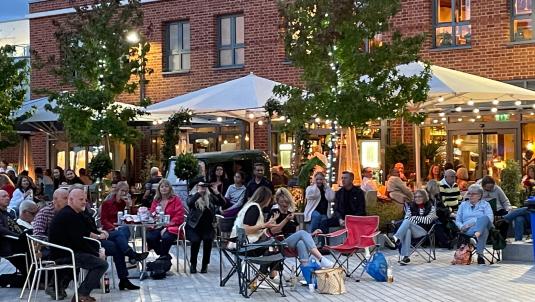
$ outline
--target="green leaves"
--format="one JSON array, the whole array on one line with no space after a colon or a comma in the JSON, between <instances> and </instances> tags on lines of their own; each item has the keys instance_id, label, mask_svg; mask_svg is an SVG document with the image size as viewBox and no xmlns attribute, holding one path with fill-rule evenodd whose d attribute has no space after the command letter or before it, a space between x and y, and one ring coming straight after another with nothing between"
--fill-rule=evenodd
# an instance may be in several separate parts
<instances>
[{"instance_id":1,"label":"green leaves","mask_svg":"<svg viewBox=\"0 0 535 302\"><path fill-rule=\"evenodd\" d=\"M115 102L121 93L133 93L140 87L140 83L147 83L145 76L153 71L147 68L147 60L146 55L150 49L150 45L144 42L142 35L140 43L133 44L127 40L127 34L132 31L136 31L144 22L139 0L131 0L123 6L119 0L95 0L91 6L75 6L76 12L62 24L55 22L57 30L55 34L60 46L60 57L50 59L57 67L52 69L53 74L57 77L63 86L69 87L67 91L49 91L49 97L57 101L57 107L52 110L59 114L59 119L63 124L71 141L83 145L99 144L103 137L109 136L126 143L134 143L142 134L127 124L137 116L143 114L141 110L117 106ZM139 105L144 106L150 103L148 99L142 98Z\"/></svg>"},{"instance_id":2,"label":"green leaves","mask_svg":"<svg viewBox=\"0 0 535 302\"><path fill-rule=\"evenodd\" d=\"M176 153L175 146L178 142L178 138L180 127L185 126L191 125L192 112L187 109L181 109L181 110L172 115L165 124L164 132L162 138L164 145L162 149L162 153L164 160L167 160Z\"/></svg>"},{"instance_id":3,"label":"green leaves","mask_svg":"<svg viewBox=\"0 0 535 302\"><path fill-rule=\"evenodd\" d=\"M26 60L17 60L13 57L15 50L14 46L7 45L0 48L0 131L0 149L8 147L19 141L17 140L14 129L15 121L11 114L21 107L25 97L28 78L29 68Z\"/></svg>"},{"instance_id":4,"label":"green leaves","mask_svg":"<svg viewBox=\"0 0 535 302\"><path fill-rule=\"evenodd\" d=\"M107 153L101 151L94 157L93 158L89 164L89 169L91 172L91 174L97 178L102 178L104 177L112 171L113 167L113 163L111 159Z\"/></svg>"},{"instance_id":5,"label":"green leaves","mask_svg":"<svg viewBox=\"0 0 535 302\"><path fill-rule=\"evenodd\" d=\"M180 179L189 181L193 179L194 177L198 175L198 161L192 153L188 153L178 155L176 159L174 172L176 176Z\"/></svg>"},{"instance_id":6,"label":"green leaves","mask_svg":"<svg viewBox=\"0 0 535 302\"><path fill-rule=\"evenodd\" d=\"M302 68L306 94L293 92L287 89L280 90L284 96L301 96L301 115L308 117L316 116L337 120L340 126L363 126L366 122L379 118L392 118L416 115L406 109L408 103L415 104L425 101L428 91L429 67L420 74L409 76L398 73L396 66L420 60L419 52L424 36L404 37L390 27L390 20L400 9L400 1L390 0L297 0L293 1L280 1L280 11L284 20L284 36L287 53L294 66ZM388 37L384 39L379 46L374 46L373 39L388 33ZM297 103L291 101L285 105L287 112ZM294 123L302 122L295 118Z\"/></svg>"}]
</instances>

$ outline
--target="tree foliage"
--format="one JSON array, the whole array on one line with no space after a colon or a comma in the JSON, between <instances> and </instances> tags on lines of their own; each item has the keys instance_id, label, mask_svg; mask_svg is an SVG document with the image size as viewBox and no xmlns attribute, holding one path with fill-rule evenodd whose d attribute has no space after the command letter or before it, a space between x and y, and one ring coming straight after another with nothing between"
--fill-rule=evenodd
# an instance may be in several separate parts
<instances>
[{"instance_id":1,"label":"tree foliage","mask_svg":"<svg viewBox=\"0 0 535 302\"><path fill-rule=\"evenodd\" d=\"M14 46L7 45L0 48L0 131L0 150L17 142L14 128L16 120L12 113L21 107L25 97L29 69L26 60L18 60L13 57L15 50Z\"/></svg>"},{"instance_id":2,"label":"tree foliage","mask_svg":"<svg viewBox=\"0 0 535 302\"><path fill-rule=\"evenodd\" d=\"M165 124L164 131L162 135L162 139L164 144L162 150L162 155L165 162L172 156L174 156L176 152L175 146L178 142L180 127L185 126L191 125L192 116L192 112L187 109L182 109L171 116Z\"/></svg>"},{"instance_id":3,"label":"tree foliage","mask_svg":"<svg viewBox=\"0 0 535 302\"><path fill-rule=\"evenodd\" d=\"M121 93L134 93L144 76L153 72L146 67L146 55L151 46L143 41L143 34L139 34L140 42L135 44L127 39L127 35L137 30L144 22L139 0L130 0L123 6L120 0L95 0L93 5L75 6L76 13L71 15L63 23L55 22L57 30L55 35L60 47L60 56L49 58L56 67L51 71L59 80L61 85L68 87L67 91L49 91L50 99L56 100L57 108L47 108L59 114L59 119L63 124L71 141L83 145L99 144L102 138L108 135L127 143L133 143L141 136L140 132L127 124L137 116L144 113L136 107L125 107L114 104ZM141 106L146 106L149 100L140 100Z\"/></svg>"},{"instance_id":4,"label":"tree foliage","mask_svg":"<svg viewBox=\"0 0 535 302\"><path fill-rule=\"evenodd\" d=\"M424 36L403 37L400 33L391 28L391 18L400 10L400 0L300 0L290 1L280 0L280 11L283 17L284 37L287 54L294 65L302 69L306 93L286 88L280 88L277 92L289 98L286 108L290 107L290 113L283 112L297 125L304 119L316 115L323 118L334 119L342 126L363 126L367 121L379 118L394 118L402 116L421 120L420 114L408 112L407 107L408 102L418 103L425 100L427 96L430 71L427 65L421 74L411 75L401 75L395 67L419 60L419 52ZM388 34L388 38L379 46L371 47L371 42L377 35Z\"/></svg>"}]
</instances>

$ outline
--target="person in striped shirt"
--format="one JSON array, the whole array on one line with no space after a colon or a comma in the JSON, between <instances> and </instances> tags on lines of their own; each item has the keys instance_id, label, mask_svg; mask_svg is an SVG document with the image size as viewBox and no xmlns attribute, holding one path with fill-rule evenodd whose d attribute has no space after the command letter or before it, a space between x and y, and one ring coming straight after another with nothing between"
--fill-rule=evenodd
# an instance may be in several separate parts
<instances>
[{"instance_id":1,"label":"person in striped shirt","mask_svg":"<svg viewBox=\"0 0 535 302\"><path fill-rule=\"evenodd\" d=\"M400 254L402 258L399 265L407 265L410 261L409 255L411 250L411 242L413 238L420 238L426 235L431 226L438 218L436 214L436 207L429 199L427 192L423 189L415 190L414 197L414 201L405 205L405 217L397 231L392 238L395 244L395 248L400 247Z\"/></svg>"},{"instance_id":2,"label":"person in striped shirt","mask_svg":"<svg viewBox=\"0 0 535 302\"><path fill-rule=\"evenodd\" d=\"M456 173L453 169L449 169L445 171L444 176L440 183L440 194L442 201L446 207L450 207L452 210L456 210L462 198L458 184L455 182L456 178Z\"/></svg>"}]
</instances>

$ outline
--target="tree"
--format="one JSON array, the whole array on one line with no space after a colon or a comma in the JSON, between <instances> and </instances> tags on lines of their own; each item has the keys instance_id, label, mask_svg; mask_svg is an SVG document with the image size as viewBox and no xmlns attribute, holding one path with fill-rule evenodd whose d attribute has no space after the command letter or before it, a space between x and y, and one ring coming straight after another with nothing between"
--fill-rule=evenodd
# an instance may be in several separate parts
<instances>
[{"instance_id":1,"label":"tree","mask_svg":"<svg viewBox=\"0 0 535 302\"><path fill-rule=\"evenodd\" d=\"M16 120L12 113L20 108L25 98L29 69L26 60L18 60L14 58L15 48L14 46L7 45L0 48L0 118L0 150L12 145L18 141L14 129Z\"/></svg>"},{"instance_id":2,"label":"tree","mask_svg":"<svg viewBox=\"0 0 535 302\"><path fill-rule=\"evenodd\" d=\"M420 74L410 76L401 74L395 69L399 65L420 60L419 51L425 36L402 37L400 33L391 28L390 19L400 10L400 0L300 0L288 1L280 0L280 10L283 20L285 47L289 58L295 66L301 68L306 93L297 93L289 89L278 89L279 95L289 97L286 107L299 107L295 117L283 112L295 123L301 123L303 119L309 119L316 116L337 121L339 126L362 126L368 121L380 118L394 118L402 116L421 119L422 114L415 112L411 113L407 108L408 102L417 103L426 101L430 74L429 66ZM388 33L390 37L379 46L372 47L374 37Z\"/></svg>"},{"instance_id":3,"label":"tree","mask_svg":"<svg viewBox=\"0 0 535 302\"><path fill-rule=\"evenodd\" d=\"M49 91L49 98L56 101L58 107L48 109L58 113L70 140L81 145L91 145L100 144L103 138L113 137L117 140L127 143L133 143L140 138L141 133L127 124L143 112L136 107L119 106L115 102L121 93L133 93L140 85L144 86L146 82L144 75L153 72L146 67L146 55L151 46L143 40L143 36L135 31L144 23L139 0L130 0L123 6L120 0L95 0L92 6L75 6L76 13L66 19L64 23L54 22L57 29L55 36L59 43L61 56L49 58L56 66L52 71L62 85L70 88L65 91ZM139 101L141 106L146 106L149 101L145 98ZM131 80L136 77L138 81Z\"/></svg>"}]
</instances>

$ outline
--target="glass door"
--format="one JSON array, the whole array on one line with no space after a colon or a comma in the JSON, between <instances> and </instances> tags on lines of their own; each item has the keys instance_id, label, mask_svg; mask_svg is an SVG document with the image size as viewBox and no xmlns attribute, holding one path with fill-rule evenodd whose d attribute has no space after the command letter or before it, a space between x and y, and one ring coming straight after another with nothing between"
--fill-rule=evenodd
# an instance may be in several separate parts
<instances>
[{"instance_id":1,"label":"glass door","mask_svg":"<svg viewBox=\"0 0 535 302\"><path fill-rule=\"evenodd\" d=\"M453 148L453 161L454 167L461 165L467 168L469 175L469 179L473 181L481 178L486 175L493 176L496 180L500 180L501 176L501 172L505 166L505 161L510 159L514 160L516 157L515 151L516 129L500 129L494 131L488 130L477 132L471 132L455 131L452 135L451 145Z\"/></svg>"}]
</instances>

